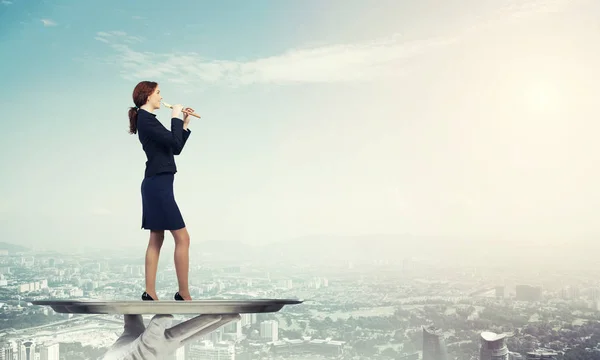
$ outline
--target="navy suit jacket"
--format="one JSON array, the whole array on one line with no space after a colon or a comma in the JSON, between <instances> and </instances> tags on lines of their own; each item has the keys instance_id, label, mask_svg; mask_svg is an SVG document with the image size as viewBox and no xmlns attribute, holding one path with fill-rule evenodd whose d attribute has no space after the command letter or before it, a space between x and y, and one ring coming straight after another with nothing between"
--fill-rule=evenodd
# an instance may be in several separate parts
<instances>
[{"instance_id":1,"label":"navy suit jacket","mask_svg":"<svg viewBox=\"0 0 600 360\"><path fill-rule=\"evenodd\" d=\"M159 173L176 173L177 169L174 156L180 154L191 132L189 129L183 131L183 120L178 118L171 118L171 131L165 128L155 115L143 109L139 109L137 116L137 125L138 137L147 158L145 173L145 177L149 177Z\"/></svg>"}]
</instances>

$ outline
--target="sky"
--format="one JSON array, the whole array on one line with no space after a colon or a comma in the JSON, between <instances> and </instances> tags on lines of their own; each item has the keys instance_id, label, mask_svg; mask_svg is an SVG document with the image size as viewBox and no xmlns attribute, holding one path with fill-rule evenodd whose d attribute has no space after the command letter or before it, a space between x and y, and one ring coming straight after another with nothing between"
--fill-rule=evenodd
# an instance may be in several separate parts
<instances>
[{"instance_id":1,"label":"sky","mask_svg":"<svg viewBox=\"0 0 600 360\"><path fill-rule=\"evenodd\" d=\"M250 244L264 244L313 235L403 234L467 239L491 246L506 246L507 242L555 244L599 239L600 184L597 99L600 76L600 2L591 0L423 0L416 2L383 0L231 1L105 1L99 2L2 0L0 7L0 167L0 224L4 241L45 249L70 249L84 247L146 247L148 232L141 229L141 185L146 159L136 135L128 134L127 112L134 86L142 80L158 81L165 101L192 107L203 117L191 121L192 133L181 155L176 157L175 195L193 242L238 240ZM157 118L169 128L170 109L158 109Z\"/></svg>"}]
</instances>

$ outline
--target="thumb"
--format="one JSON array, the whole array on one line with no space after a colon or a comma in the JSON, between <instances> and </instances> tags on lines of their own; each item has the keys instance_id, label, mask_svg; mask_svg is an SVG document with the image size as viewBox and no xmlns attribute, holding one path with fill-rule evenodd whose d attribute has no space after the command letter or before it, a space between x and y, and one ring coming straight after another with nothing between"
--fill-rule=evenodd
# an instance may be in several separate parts
<instances>
[{"instance_id":1,"label":"thumb","mask_svg":"<svg viewBox=\"0 0 600 360\"><path fill-rule=\"evenodd\" d=\"M162 314L158 314L153 317L150 322L143 335L145 338L149 337L153 339L165 338L165 330L171 326L173 319L173 315Z\"/></svg>"}]
</instances>

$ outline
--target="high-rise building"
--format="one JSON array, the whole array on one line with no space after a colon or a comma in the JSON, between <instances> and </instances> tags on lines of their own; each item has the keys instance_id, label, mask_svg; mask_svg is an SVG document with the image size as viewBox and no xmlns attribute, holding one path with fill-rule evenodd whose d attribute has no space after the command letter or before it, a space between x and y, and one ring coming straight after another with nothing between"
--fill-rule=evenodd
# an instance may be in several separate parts
<instances>
[{"instance_id":1,"label":"high-rise building","mask_svg":"<svg viewBox=\"0 0 600 360\"><path fill-rule=\"evenodd\" d=\"M194 343L198 342L207 341L217 344L221 342L223 340L224 330L222 326L214 331L205 334L199 337L198 337L197 341L194 341Z\"/></svg>"},{"instance_id":2,"label":"high-rise building","mask_svg":"<svg viewBox=\"0 0 600 360\"><path fill-rule=\"evenodd\" d=\"M231 344L216 344L216 345L209 341L203 341L199 343L194 343L186 346L184 358L187 360L235 360L235 346Z\"/></svg>"},{"instance_id":3,"label":"high-rise building","mask_svg":"<svg viewBox=\"0 0 600 360\"><path fill-rule=\"evenodd\" d=\"M509 352L508 348L506 344L506 337L509 335L505 333L499 334L492 332L481 332L480 356L480 360L509 360Z\"/></svg>"},{"instance_id":4,"label":"high-rise building","mask_svg":"<svg viewBox=\"0 0 600 360\"><path fill-rule=\"evenodd\" d=\"M24 341L26 342L21 342L20 349L20 359L18 360L35 360L35 344L31 341Z\"/></svg>"},{"instance_id":5,"label":"high-rise building","mask_svg":"<svg viewBox=\"0 0 600 360\"><path fill-rule=\"evenodd\" d=\"M241 314L241 320L240 318L241 326L244 327L248 325L251 325L257 322L257 314L253 313L254 314L247 313L243 313L245 314Z\"/></svg>"},{"instance_id":6,"label":"high-rise building","mask_svg":"<svg viewBox=\"0 0 600 360\"><path fill-rule=\"evenodd\" d=\"M267 321L263 321L260 325L260 337L269 341L275 342L278 341L278 322L274 320L269 320Z\"/></svg>"},{"instance_id":7,"label":"high-rise building","mask_svg":"<svg viewBox=\"0 0 600 360\"><path fill-rule=\"evenodd\" d=\"M40 360L60 360L59 353L59 346L58 342L53 344L49 345L44 344L44 345L39 346L40 352Z\"/></svg>"},{"instance_id":8,"label":"high-rise building","mask_svg":"<svg viewBox=\"0 0 600 360\"><path fill-rule=\"evenodd\" d=\"M236 341L242 338L242 325L241 321L235 321L229 323L223 327L223 336L227 339Z\"/></svg>"},{"instance_id":9,"label":"high-rise building","mask_svg":"<svg viewBox=\"0 0 600 360\"><path fill-rule=\"evenodd\" d=\"M0 345L0 360L13 360L13 359L16 355L18 351L17 344L13 342L7 342Z\"/></svg>"},{"instance_id":10,"label":"high-rise building","mask_svg":"<svg viewBox=\"0 0 600 360\"><path fill-rule=\"evenodd\" d=\"M442 331L434 327L423 327L423 355L422 360L447 360L448 358L447 351Z\"/></svg>"},{"instance_id":11,"label":"high-rise building","mask_svg":"<svg viewBox=\"0 0 600 360\"><path fill-rule=\"evenodd\" d=\"M503 286L496 286L495 289L495 296L498 298L504 298L505 296L505 287Z\"/></svg>"},{"instance_id":12,"label":"high-rise building","mask_svg":"<svg viewBox=\"0 0 600 360\"><path fill-rule=\"evenodd\" d=\"M516 300L523 301L540 301L542 297L542 288L538 286L522 285L516 285Z\"/></svg>"}]
</instances>

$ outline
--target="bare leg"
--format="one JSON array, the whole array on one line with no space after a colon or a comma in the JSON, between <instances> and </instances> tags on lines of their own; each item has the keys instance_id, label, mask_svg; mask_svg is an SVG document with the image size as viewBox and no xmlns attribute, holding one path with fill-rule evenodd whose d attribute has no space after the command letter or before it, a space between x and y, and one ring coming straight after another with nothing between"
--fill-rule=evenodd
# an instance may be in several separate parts
<instances>
[{"instance_id":1,"label":"bare leg","mask_svg":"<svg viewBox=\"0 0 600 360\"><path fill-rule=\"evenodd\" d=\"M174 238L175 244L174 259L178 281L179 293L186 300L191 300L188 284L189 264L189 255L190 237L186 227L176 230L172 230L171 232Z\"/></svg>"},{"instance_id":2,"label":"bare leg","mask_svg":"<svg viewBox=\"0 0 600 360\"><path fill-rule=\"evenodd\" d=\"M150 238L146 253L145 264L145 271L146 291L153 299L158 300L156 292L156 276L160 252L164 239L164 231L162 230L157 231L153 230L150 233Z\"/></svg>"}]
</instances>

